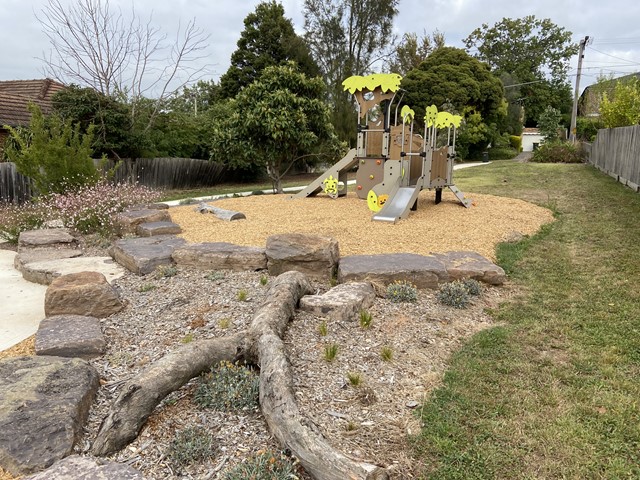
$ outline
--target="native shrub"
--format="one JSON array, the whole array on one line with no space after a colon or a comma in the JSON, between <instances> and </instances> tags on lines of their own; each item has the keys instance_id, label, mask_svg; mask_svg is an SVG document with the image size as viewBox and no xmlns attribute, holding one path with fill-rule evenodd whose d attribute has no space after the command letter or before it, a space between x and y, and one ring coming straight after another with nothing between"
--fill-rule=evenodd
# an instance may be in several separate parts
<instances>
[{"instance_id":1,"label":"native shrub","mask_svg":"<svg viewBox=\"0 0 640 480\"><path fill-rule=\"evenodd\" d=\"M39 228L43 225L47 218L47 208L38 202L27 202L22 205L18 205L7 203L0 203L0 238L17 245L19 234L23 231L31 230Z\"/></svg>"},{"instance_id":2,"label":"native shrub","mask_svg":"<svg viewBox=\"0 0 640 480\"><path fill-rule=\"evenodd\" d=\"M583 162L584 155L577 146L567 142L559 142L557 141L545 143L535 150L531 159L531 161L541 163L579 163Z\"/></svg>"}]
</instances>

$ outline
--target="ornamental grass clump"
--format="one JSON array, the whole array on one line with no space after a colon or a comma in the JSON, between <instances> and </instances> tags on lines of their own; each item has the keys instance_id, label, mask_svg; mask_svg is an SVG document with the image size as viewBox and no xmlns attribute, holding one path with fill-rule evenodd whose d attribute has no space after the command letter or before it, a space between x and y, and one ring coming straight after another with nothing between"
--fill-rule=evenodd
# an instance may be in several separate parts
<instances>
[{"instance_id":1,"label":"ornamental grass clump","mask_svg":"<svg viewBox=\"0 0 640 480\"><path fill-rule=\"evenodd\" d=\"M260 450L256 456L245 461L237 465L223 475L222 480L245 480L249 479L264 480L288 480L300 478L296 474L297 469L296 464L293 460L282 453L276 454L269 451Z\"/></svg>"},{"instance_id":2,"label":"ornamental grass clump","mask_svg":"<svg viewBox=\"0 0 640 480\"><path fill-rule=\"evenodd\" d=\"M253 409L258 406L259 384L259 377L247 368L222 361L218 366L212 368L210 372L204 374L200 377L194 398L195 403L202 407L211 408L220 411L239 411Z\"/></svg>"},{"instance_id":3,"label":"ornamental grass clump","mask_svg":"<svg viewBox=\"0 0 640 480\"><path fill-rule=\"evenodd\" d=\"M408 302L409 303L415 303L417 300L417 289L414 285L409 282L405 281L396 281L388 286L386 294L387 298L396 303Z\"/></svg>"},{"instance_id":4,"label":"ornamental grass clump","mask_svg":"<svg viewBox=\"0 0 640 480\"><path fill-rule=\"evenodd\" d=\"M467 307L470 301L470 296L468 291L463 282L457 280L452 282L446 283L441 286L437 294L438 301L445 305L461 309Z\"/></svg>"},{"instance_id":5,"label":"ornamental grass clump","mask_svg":"<svg viewBox=\"0 0 640 480\"><path fill-rule=\"evenodd\" d=\"M201 427L187 427L177 432L176 436L174 437L169 445L167 455L174 467L180 468L209 459L213 456L213 437L208 431Z\"/></svg>"}]
</instances>

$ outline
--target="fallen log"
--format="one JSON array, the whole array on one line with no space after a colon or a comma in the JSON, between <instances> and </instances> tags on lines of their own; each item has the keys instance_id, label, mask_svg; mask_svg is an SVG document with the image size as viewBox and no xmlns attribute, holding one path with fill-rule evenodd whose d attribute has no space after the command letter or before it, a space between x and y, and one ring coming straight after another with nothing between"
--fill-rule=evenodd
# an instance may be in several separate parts
<instances>
[{"instance_id":1,"label":"fallen log","mask_svg":"<svg viewBox=\"0 0 640 480\"><path fill-rule=\"evenodd\" d=\"M386 470L373 464L355 461L334 449L300 412L295 401L292 374L282 337L301 297L313 291L304 274L297 272L286 272L275 279L264 301L255 313L249 330L235 335L218 339L195 342L184 346L160 360L126 384L102 424L91 452L96 455L105 455L116 451L135 438L157 404L168 394L219 361L237 359L240 355L245 361L260 365L260 405L269 427L283 447L289 449L313 478L321 480L382 480L390 478Z\"/></svg>"},{"instance_id":2,"label":"fallen log","mask_svg":"<svg viewBox=\"0 0 640 480\"><path fill-rule=\"evenodd\" d=\"M157 405L170 393L178 389L191 379L210 369L212 365L225 361L233 361L242 345L245 336L243 332L225 337L198 341L183 346L158 360L125 384L106 417L104 418L92 447L92 454L101 456L107 455L121 449L135 439Z\"/></svg>"},{"instance_id":3,"label":"fallen log","mask_svg":"<svg viewBox=\"0 0 640 480\"><path fill-rule=\"evenodd\" d=\"M214 214L218 218L222 220L228 221L232 221L242 219L247 219L244 213L223 209L208 205L203 202L198 205L195 210L203 214L208 212Z\"/></svg>"}]
</instances>

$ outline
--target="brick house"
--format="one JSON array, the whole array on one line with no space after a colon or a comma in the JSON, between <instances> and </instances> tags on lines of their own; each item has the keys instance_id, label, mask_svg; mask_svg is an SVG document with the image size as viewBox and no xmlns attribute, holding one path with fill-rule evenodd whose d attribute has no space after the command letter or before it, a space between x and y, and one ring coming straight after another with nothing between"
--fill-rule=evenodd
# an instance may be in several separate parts
<instances>
[{"instance_id":1,"label":"brick house","mask_svg":"<svg viewBox=\"0 0 640 480\"><path fill-rule=\"evenodd\" d=\"M64 88L64 85L51 79L50 78L35 80L22 80L0 81L0 153L8 134L7 130L2 126L7 125L13 127L24 126L28 126L30 122L30 113L28 110L29 101L35 103L42 109L43 113L50 113L52 106L52 99L53 95Z\"/></svg>"}]
</instances>

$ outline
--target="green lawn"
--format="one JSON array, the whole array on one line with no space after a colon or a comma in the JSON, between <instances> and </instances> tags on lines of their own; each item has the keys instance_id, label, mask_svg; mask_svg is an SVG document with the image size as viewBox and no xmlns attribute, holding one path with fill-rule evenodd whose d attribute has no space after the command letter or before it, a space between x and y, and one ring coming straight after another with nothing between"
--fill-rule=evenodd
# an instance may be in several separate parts
<instances>
[{"instance_id":1,"label":"green lawn","mask_svg":"<svg viewBox=\"0 0 640 480\"><path fill-rule=\"evenodd\" d=\"M533 237L514 245L500 245L496 256L523 294L491 313L500 325L475 336L452 358L442 386L423 407L423 432L415 440L416 455L426 463L425 479L538 479L542 478L595 479L640 478L640 196L587 165L535 164L504 161L455 172L456 181L461 190L520 198L551 208L558 219Z\"/></svg>"}]
</instances>

